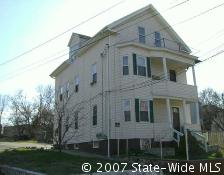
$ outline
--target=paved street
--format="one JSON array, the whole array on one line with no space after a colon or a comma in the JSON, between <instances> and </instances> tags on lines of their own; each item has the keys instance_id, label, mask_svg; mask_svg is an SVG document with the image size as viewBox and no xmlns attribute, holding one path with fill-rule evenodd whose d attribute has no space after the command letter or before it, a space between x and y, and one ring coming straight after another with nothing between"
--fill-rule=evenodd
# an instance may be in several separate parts
<instances>
[{"instance_id":1,"label":"paved street","mask_svg":"<svg viewBox=\"0 0 224 175\"><path fill-rule=\"evenodd\" d=\"M50 149L52 145L48 144L40 143L24 142L0 142L0 152L1 152L7 149L11 149L23 147L34 147L41 148L41 147L43 148Z\"/></svg>"}]
</instances>

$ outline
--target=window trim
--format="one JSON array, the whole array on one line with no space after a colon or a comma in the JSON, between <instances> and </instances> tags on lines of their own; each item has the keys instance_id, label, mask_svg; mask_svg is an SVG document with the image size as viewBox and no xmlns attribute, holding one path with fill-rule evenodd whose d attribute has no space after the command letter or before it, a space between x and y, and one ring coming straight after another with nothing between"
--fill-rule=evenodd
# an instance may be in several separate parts
<instances>
[{"instance_id":1,"label":"window trim","mask_svg":"<svg viewBox=\"0 0 224 175\"><path fill-rule=\"evenodd\" d=\"M138 76L147 77L148 68L147 67L147 57L139 55L136 55L136 62L137 70L137 74ZM146 70L146 75L145 76L141 75L139 75L138 69L139 71L138 66L138 60L139 56L140 58L144 58L144 62Z\"/></svg>"},{"instance_id":2,"label":"window trim","mask_svg":"<svg viewBox=\"0 0 224 175\"><path fill-rule=\"evenodd\" d=\"M131 118L132 114L131 116L131 107L132 103L130 98L126 99L122 99L122 110L124 122L131 122L132 121ZM124 108L124 101L127 100L129 101L130 115L130 120L126 121L125 118L125 116L124 111L125 113Z\"/></svg>"},{"instance_id":3,"label":"window trim","mask_svg":"<svg viewBox=\"0 0 224 175\"><path fill-rule=\"evenodd\" d=\"M122 72L123 76L129 75L129 56L127 55L123 55L122 58ZM127 67L128 69L128 74L124 74L124 67ZM128 64L126 65L124 65L124 58L127 57Z\"/></svg>"},{"instance_id":4,"label":"window trim","mask_svg":"<svg viewBox=\"0 0 224 175\"><path fill-rule=\"evenodd\" d=\"M145 44L146 42L146 36L145 31L145 27L139 26L138 27L138 37L139 43ZM142 34L140 33L140 29L144 29L144 34ZM140 39L142 36L144 38L144 42L141 42Z\"/></svg>"},{"instance_id":5,"label":"window trim","mask_svg":"<svg viewBox=\"0 0 224 175\"><path fill-rule=\"evenodd\" d=\"M139 122L150 122L150 110L149 103L150 99L139 99ZM148 121L142 121L141 118L141 101L146 101L147 103L147 108L148 110L147 109L148 115Z\"/></svg>"}]
</instances>

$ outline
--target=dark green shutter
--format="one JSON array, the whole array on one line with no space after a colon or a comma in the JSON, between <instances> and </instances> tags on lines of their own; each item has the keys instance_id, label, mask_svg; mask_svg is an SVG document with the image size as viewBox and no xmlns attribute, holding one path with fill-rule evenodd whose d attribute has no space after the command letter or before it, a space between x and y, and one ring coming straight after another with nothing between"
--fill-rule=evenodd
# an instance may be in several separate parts
<instances>
[{"instance_id":1,"label":"dark green shutter","mask_svg":"<svg viewBox=\"0 0 224 175\"><path fill-rule=\"evenodd\" d=\"M139 122L139 99L135 99L135 110L136 122Z\"/></svg>"},{"instance_id":2,"label":"dark green shutter","mask_svg":"<svg viewBox=\"0 0 224 175\"><path fill-rule=\"evenodd\" d=\"M150 107L150 122L153 123L154 123L154 116L153 105L153 101L151 100L149 101Z\"/></svg>"},{"instance_id":3,"label":"dark green shutter","mask_svg":"<svg viewBox=\"0 0 224 175\"><path fill-rule=\"evenodd\" d=\"M148 77L151 77L151 60L148 56L147 58L147 71Z\"/></svg>"},{"instance_id":4,"label":"dark green shutter","mask_svg":"<svg viewBox=\"0 0 224 175\"><path fill-rule=\"evenodd\" d=\"M134 75L137 75L137 67L136 54L133 53L133 71Z\"/></svg>"}]
</instances>

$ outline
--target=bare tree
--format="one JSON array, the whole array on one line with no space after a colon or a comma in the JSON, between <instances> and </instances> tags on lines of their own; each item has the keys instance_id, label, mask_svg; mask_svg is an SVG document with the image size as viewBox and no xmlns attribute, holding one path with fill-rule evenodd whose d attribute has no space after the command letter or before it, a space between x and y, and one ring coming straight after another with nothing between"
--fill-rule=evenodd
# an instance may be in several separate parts
<instances>
[{"instance_id":1,"label":"bare tree","mask_svg":"<svg viewBox=\"0 0 224 175\"><path fill-rule=\"evenodd\" d=\"M45 141L52 141L53 135L53 129L54 111L54 91L52 86L48 85L49 86L40 86L37 88L37 92L38 94L34 102L35 113L33 121L33 126L37 129L43 134L45 138L41 138Z\"/></svg>"},{"instance_id":2,"label":"bare tree","mask_svg":"<svg viewBox=\"0 0 224 175\"><path fill-rule=\"evenodd\" d=\"M218 130L224 131L224 93L220 94L215 91L212 89L206 89L201 92L200 96L201 110L201 114L203 118L203 128L206 130L211 130L212 128L212 127L217 129Z\"/></svg>"},{"instance_id":3,"label":"bare tree","mask_svg":"<svg viewBox=\"0 0 224 175\"><path fill-rule=\"evenodd\" d=\"M60 153L63 147L63 146L67 144L70 140L74 138L78 138L81 134L80 129L83 125L85 123L83 123L85 118L88 114L89 113L85 114L83 112L84 107L83 106L85 102L84 101L77 104L73 105L72 100L72 96L74 95L75 91L73 91L70 95L68 90L66 90L65 93L58 92L56 96L55 105L55 109L54 130L54 142L58 147Z\"/></svg>"},{"instance_id":4,"label":"bare tree","mask_svg":"<svg viewBox=\"0 0 224 175\"><path fill-rule=\"evenodd\" d=\"M33 134L32 123L34 115L34 111L33 104L29 101L28 101L26 96L23 93L23 91L18 91L18 93L11 97L10 98L11 104L10 109L11 107L11 115L10 120L13 124L13 125L17 127L17 131L19 136L23 135L25 130L26 130L29 137L33 137Z\"/></svg>"},{"instance_id":5,"label":"bare tree","mask_svg":"<svg viewBox=\"0 0 224 175\"><path fill-rule=\"evenodd\" d=\"M6 108L7 100L8 99L6 95L0 95L0 134L1 136L2 126L2 116L5 109Z\"/></svg>"}]
</instances>

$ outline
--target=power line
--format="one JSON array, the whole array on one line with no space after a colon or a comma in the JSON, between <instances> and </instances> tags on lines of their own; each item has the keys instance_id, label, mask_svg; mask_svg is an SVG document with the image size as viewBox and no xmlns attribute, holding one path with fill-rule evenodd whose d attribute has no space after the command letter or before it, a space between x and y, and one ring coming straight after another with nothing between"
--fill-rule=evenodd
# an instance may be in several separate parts
<instances>
[{"instance_id":1,"label":"power line","mask_svg":"<svg viewBox=\"0 0 224 175\"><path fill-rule=\"evenodd\" d=\"M176 25L184 23L193 19L202 15L203 14L210 12L210 11L222 6L223 4L224 6L224 3L223 3L221 4L220 4L214 7L209 9L202 12L197 15L195 15L192 17L186 19L182 21L175 24L173 25ZM87 44L83 46L82 47L75 50L72 52L75 52L82 49L83 48L92 44L99 41L100 40L104 38L105 38L111 34L109 34L103 37L98 39L98 40L88 43L87 41ZM171 25L167 25L167 26L158 30L159 31L167 30L167 29L171 28ZM135 41L135 40L139 38L135 38L133 39L125 42ZM144 36L149 36L155 33L153 32L151 33L150 33ZM120 43L116 43L110 46L114 46Z\"/></svg>"},{"instance_id":2,"label":"power line","mask_svg":"<svg viewBox=\"0 0 224 175\"><path fill-rule=\"evenodd\" d=\"M70 31L75 28L83 24L100 15L101 14L102 14L111 9L122 3L127 0L123 0L107 9L88 19L71 28L60 34L59 34L43 43L38 45L35 47L15 57L5 62L1 63L0 62L0 66L4 65L13 61L28 53L33 52L31 51L35 50L43 45L44 45L49 42L50 42L59 37ZM182 2L170 7L165 10L166 11L172 9L181 5L189 1L190 0L186 0ZM158 13L154 15L149 18L152 18L160 14L161 13ZM126 26L124 29L128 27L130 26ZM145 18L144 20L146 20ZM119 31L121 31L120 29Z\"/></svg>"},{"instance_id":3,"label":"power line","mask_svg":"<svg viewBox=\"0 0 224 175\"><path fill-rule=\"evenodd\" d=\"M106 36L104 37L103 37L93 42L89 43L88 43L80 48L74 50L70 53L73 53L83 48L96 42L102 39L108 37ZM189 1L190 0L186 0L182 2L170 7L165 10L165 11L175 8L173 7L177 7ZM152 18L158 15L160 15L160 13L158 13L154 14L155 15L149 17L149 18L144 19L144 20ZM132 24L123 28L122 30L123 30L131 26L137 24L135 23L133 24ZM61 56L58 56L60 57L70 54L68 53ZM137 21L137 23L141 22L142 21ZM28 65L28 66L32 66L32 64ZM59 58L57 57L56 57L57 60ZM36 62L33 64L37 63L39 62ZM73 44L71 47L74 46ZM23 73L26 71L21 72ZM51 59L52 61L54 60L52 59ZM11 78L13 77L11 76L10 76ZM121 31L120 29L119 31ZM75 45L77 45L76 43ZM41 60L43 60L42 58ZM25 67L27 68L27 66ZM38 65L37 67L39 67ZM18 75L17 73L16 75Z\"/></svg>"},{"instance_id":4,"label":"power line","mask_svg":"<svg viewBox=\"0 0 224 175\"><path fill-rule=\"evenodd\" d=\"M127 0L122 0L108 8L87 19L74 26L59 34L38 45L24 52L19 55L12 58L4 62L0 63L0 66L2 66L11 62L31 52L48 43L58 38L68 32L86 23L91 20L108 11L117 6L126 1Z\"/></svg>"}]
</instances>

